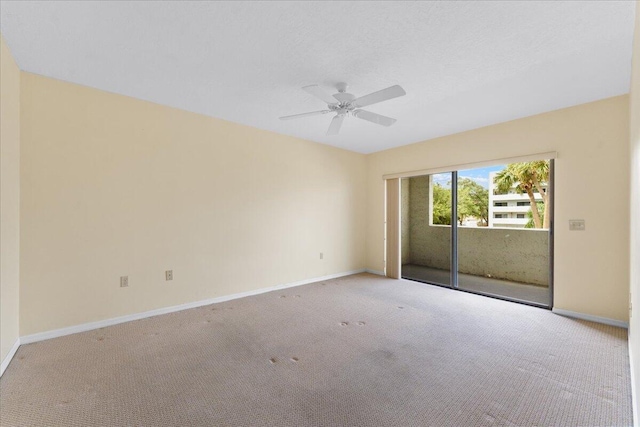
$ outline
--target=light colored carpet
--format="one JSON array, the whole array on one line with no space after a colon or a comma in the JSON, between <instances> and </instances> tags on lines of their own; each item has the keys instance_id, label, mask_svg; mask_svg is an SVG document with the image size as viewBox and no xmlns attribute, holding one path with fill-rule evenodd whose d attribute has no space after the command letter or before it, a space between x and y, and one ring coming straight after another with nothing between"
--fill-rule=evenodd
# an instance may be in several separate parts
<instances>
[{"instance_id":1,"label":"light colored carpet","mask_svg":"<svg viewBox=\"0 0 640 427\"><path fill-rule=\"evenodd\" d=\"M4 426L463 426L503 425L620 426L632 424L627 338L623 329L560 317L544 310L404 280L398 281L362 274L199 308L22 346L0 381L0 423Z\"/></svg>"}]
</instances>

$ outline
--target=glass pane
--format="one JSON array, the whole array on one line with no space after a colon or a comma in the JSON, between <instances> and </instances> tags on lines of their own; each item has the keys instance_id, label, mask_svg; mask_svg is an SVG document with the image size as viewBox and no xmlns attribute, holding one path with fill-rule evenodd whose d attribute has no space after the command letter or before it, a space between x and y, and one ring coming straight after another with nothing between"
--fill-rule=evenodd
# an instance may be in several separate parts
<instances>
[{"instance_id":1,"label":"glass pane","mask_svg":"<svg viewBox=\"0 0 640 427\"><path fill-rule=\"evenodd\" d=\"M403 179L401 184L402 198L401 212L402 218L402 276L408 279L447 286L451 286L451 202L451 189L452 173L443 173Z\"/></svg>"},{"instance_id":2,"label":"glass pane","mask_svg":"<svg viewBox=\"0 0 640 427\"><path fill-rule=\"evenodd\" d=\"M550 271L549 232L550 210L549 160L535 162L517 163L460 171L458 175L458 287L464 290L547 306L550 306L550 288L549 283Z\"/></svg>"}]
</instances>

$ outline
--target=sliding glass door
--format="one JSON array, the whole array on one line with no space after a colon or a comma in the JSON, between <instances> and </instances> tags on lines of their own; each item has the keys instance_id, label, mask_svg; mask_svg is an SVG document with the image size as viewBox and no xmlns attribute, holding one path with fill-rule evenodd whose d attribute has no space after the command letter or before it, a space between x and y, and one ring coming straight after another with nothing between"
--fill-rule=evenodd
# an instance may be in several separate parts
<instances>
[{"instance_id":1,"label":"sliding glass door","mask_svg":"<svg viewBox=\"0 0 640 427\"><path fill-rule=\"evenodd\" d=\"M458 287L464 290L547 307L551 306L551 264L550 255L552 208L552 161L540 160L459 171L458 188Z\"/></svg>"},{"instance_id":2,"label":"sliding glass door","mask_svg":"<svg viewBox=\"0 0 640 427\"><path fill-rule=\"evenodd\" d=\"M553 160L515 163L407 178L401 181L402 249L402 277L476 293L544 307L552 307Z\"/></svg>"}]
</instances>

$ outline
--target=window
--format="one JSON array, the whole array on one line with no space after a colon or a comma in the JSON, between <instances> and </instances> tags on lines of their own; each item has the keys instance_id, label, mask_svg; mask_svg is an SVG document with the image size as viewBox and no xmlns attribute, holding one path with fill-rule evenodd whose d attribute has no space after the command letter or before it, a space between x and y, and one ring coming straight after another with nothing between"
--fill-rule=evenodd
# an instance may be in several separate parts
<instances>
[{"instance_id":1,"label":"window","mask_svg":"<svg viewBox=\"0 0 640 427\"><path fill-rule=\"evenodd\" d=\"M528 201L524 202L517 202L517 206L530 206L530 202Z\"/></svg>"},{"instance_id":2,"label":"window","mask_svg":"<svg viewBox=\"0 0 640 427\"><path fill-rule=\"evenodd\" d=\"M517 218L519 219L523 219L525 218L525 214L517 214Z\"/></svg>"},{"instance_id":3,"label":"window","mask_svg":"<svg viewBox=\"0 0 640 427\"><path fill-rule=\"evenodd\" d=\"M494 218L503 218L503 214L494 214Z\"/></svg>"},{"instance_id":4,"label":"window","mask_svg":"<svg viewBox=\"0 0 640 427\"><path fill-rule=\"evenodd\" d=\"M507 202L494 202L494 207L505 207L507 206Z\"/></svg>"}]
</instances>

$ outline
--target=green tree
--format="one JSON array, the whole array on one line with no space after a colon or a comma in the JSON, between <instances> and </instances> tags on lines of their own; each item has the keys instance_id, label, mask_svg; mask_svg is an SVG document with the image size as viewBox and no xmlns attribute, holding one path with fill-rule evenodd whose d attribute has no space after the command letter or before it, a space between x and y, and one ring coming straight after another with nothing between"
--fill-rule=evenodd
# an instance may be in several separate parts
<instances>
[{"instance_id":1,"label":"green tree","mask_svg":"<svg viewBox=\"0 0 640 427\"><path fill-rule=\"evenodd\" d=\"M549 210L548 195L544 192L543 187L548 181L549 177L549 162L545 160L538 161L508 164L506 168L496 174L494 181L496 188L498 194L506 194L510 192L513 187L521 194L526 193L530 199L531 207L536 206L536 202L534 192L538 192L541 196L544 206L542 218L538 209L531 209L533 221L535 228L549 228Z\"/></svg>"},{"instance_id":2,"label":"green tree","mask_svg":"<svg viewBox=\"0 0 640 427\"><path fill-rule=\"evenodd\" d=\"M536 228L533 219L533 214L531 208L527 213L528 222L525 224L525 228ZM539 217L542 217L544 213L544 204L541 202L537 202L536 205L538 212Z\"/></svg>"},{"instance_id":3,"label":"green tree","mask_svg":"<svg viewBox=\"0 0 640 427\"><path fill-rule=\"evenodd\" d=\"M432 186L433 196L433 224L440 225L451 225L451 190L440 185L442 184L436 183Z\"/></svg>"},{"instance_id":4,"label":"green tree","mask_svg":"<svg viewBox=\"0 0 640 427\"><path fill-rule=\"evenodd\" d=\"M479 219L485 226L488 225L488 205L489 195L488 190L470 178L458 178L458 220L461 225L467 217L473 217Z\"/></svg>"}]
</instances>

